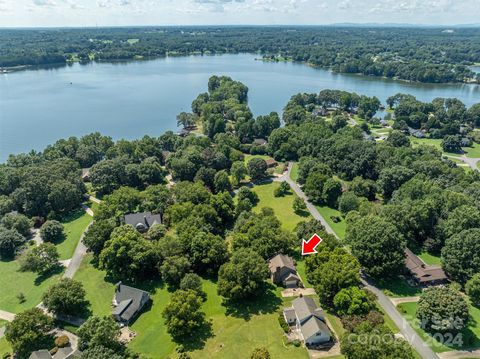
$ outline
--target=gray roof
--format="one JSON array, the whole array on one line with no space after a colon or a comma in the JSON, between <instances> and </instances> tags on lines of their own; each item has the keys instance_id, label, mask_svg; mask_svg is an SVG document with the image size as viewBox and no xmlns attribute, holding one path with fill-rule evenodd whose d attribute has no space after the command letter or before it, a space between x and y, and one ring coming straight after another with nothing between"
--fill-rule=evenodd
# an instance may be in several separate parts
<instances>
[{"instance_id":1,"label":"gray roof","mask_svg":"<svg viewBox=\"0 0 480 359\"><path fill-rule=\"evenodd\" d=\"M134 228L139 229L138 226L143 225L147 229L156 224L161 224L162 222L160 214L153 214L150 212L141 212L139 213L134 213L125 215L124 218L125 223L133 226Z\"/></svg>"},{"instance_id":2,"label":"gray roof","mask_svg":"<svg viewBox=\"0 0 480 359\"><path fill-rule=\"evenodd\" d=\"M315 316L313 316L305 322L301 327L301 331L304 338L306 340L317 333L317 332L321 332L328 335L331 335L330 331L328 327L325 322Z\"/></svg>"},{"instance_id":3,"label":"gray roof","mask_svg":"<svg viewBox=\"0 0 480 359\"><path fill-rule=\"evenodd\" d=\"M287 308L283 310L285 318L286 318L288 322L292 321L296 320L295 310L292 308Z\"/></svg>"},{"instance_id":4,"label":"gray roof","mask_svg":"<svg viewBox=\"0 0 480 359\"><path fill-rule=\"evenodd\" d=\"M279 254L269 260L269 266L270 272L275 272L276 268L278 267L282 268L283 267L287 267L295 271L295 266L292 258L286 255L280 254Z\"/></svg>"},{"instance_id":5,"label":"gray roof","mask_svg":"<svg viewBox=\"0 0 480 359\"><path fill-rule=\"evenodd\" d=\"M47 350L37 350L39 351L32 352L28 359L52 359L52 357L49 351Z\"/></svg>"},{"instance_id":6,"label":"gray roof","mask_svg":"<svg viewBox=\"0 0 480 359\"><path fill-rule=\"evenodd\" d=\"M317 307L313 299L309 297L299 297L294 300L292 304L295 311L300 322L312 315L316 313Z\"/></svg>"},{"instance_id":7,"label":"gray roof","mask_svg":"<svg viewBox=\"0 0 480 359\"><path fill-rule=\"evenodd\" d=\"M122 321L129 322L143 307L148 301L150 297L148 292L135 288L118 283L116 287L115 298L117 305L113 310L112 314L119 317Z\"/></svg>"},{"instance_id":8,"label":"gray roof","mask_svg":"<svg viewBox=\"0 0 480 359\"><path fill-rule=\"evenodd\" d=\"M295 274L291 273L284 279L287 280L292 280L290 279L300 280L300 278Z\"/></svg>"},{"instance_id":9,"label":"gray roof","mask_svg":"<svg viewBox=\"0 0 480 359\"><path fill-rule=\"evenodd\" d=\"M254 138L253 144L256 145L263 146L267 144L267 140L266 140L262 138L256 138L255 140Z\"/></svg>"},{"instance_id":10,"label":"gray roof","mask_svg":"<svg viewBox=\"0 0 480 359\"><path fill-rule=\"evenodd\" d=\"M73 353L73 351L71 347L65 347L63 348L59 348L53 357L53 359L65 359L69 357L71 353L72 355Z\"/></svg>"}]
</instances>

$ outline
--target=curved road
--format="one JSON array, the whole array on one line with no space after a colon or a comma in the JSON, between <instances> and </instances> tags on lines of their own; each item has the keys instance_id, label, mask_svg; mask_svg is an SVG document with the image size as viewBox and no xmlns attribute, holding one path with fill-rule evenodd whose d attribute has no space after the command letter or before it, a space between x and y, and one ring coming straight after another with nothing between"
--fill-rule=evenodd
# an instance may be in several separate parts
<instances>
[{"instance_id":1,"label":"curved road","mask_svg":"<svg viewBox=\"0 0 480 359\"><path fill-rule=\"evenodd\" d=\"M373 292L378 297L378 302L387 315L391 318L404 337L419 354L423 359L437 359L439 358L415 331L405 319L404 319L390 300L381 290L374 286L374 283L367 279L361 279L366 288ZM339 238L314 205L309 202L307 197L297 183L291 179L290 175L293 164L293 162L289 162L288 171L281 177L277 179L281 181L284 180L288 183L298 196L304 200L308 209L314 218L320 221L325 228L327 232L333 235L338 239Z\"/></svg>"}]
</instances>

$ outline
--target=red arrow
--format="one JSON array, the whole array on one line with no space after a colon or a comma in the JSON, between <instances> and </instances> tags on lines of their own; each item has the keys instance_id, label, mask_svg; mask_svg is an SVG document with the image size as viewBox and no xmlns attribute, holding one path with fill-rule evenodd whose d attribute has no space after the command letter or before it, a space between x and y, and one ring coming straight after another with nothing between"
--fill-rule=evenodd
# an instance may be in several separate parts
<instances>
[{"instance_id":1,"label":"red arrow","mask_svg":"<svg viewBox=\"0 0 480 359\"><path fill-rule=\"evenodd\" d=\"M317 252L315 248L322 242L322 239L316 234L314 234L309 240L308 242L304 240L303 239L302 248L302 255L309 255Z\"/></svg>"}]
</instances>

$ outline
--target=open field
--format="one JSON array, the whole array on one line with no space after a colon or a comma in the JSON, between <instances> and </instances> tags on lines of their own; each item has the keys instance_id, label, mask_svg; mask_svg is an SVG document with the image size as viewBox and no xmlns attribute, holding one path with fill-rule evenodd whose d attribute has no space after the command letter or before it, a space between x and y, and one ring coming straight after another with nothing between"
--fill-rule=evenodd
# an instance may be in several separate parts
<instances>
[{"instance_id":1,"label":"open field","mask_svg":"<svg viewBox=\"0 0 480 359\"><path fill-rule=\"evenodd\" d=\"M458 349L468 349L480 347L480 309L477 308L470 305L470 315L471 317L468 326L461 333L460 339L464 341L464 344L460 346L456 346L453 344L441 343L419 327L419 321L415 316L418 303L414 302L409 303L403 303L397 306L399 311L409 322L416 331L431 348L434 351L438 353Z\"/></svg>"},{"instance_id":2,"label":"open field","mask_svg":"<svg viewBox=\"0 0 480 359\"><path fill-rule=\"evenodd\" d=\"M387 296L395 298L400 297L408 297L417 296L421 294L421 290L419 288L410 286L405 279L399 277L390 279L387 281L378 282L377 285Z\"/></svg>"},{"instance_id":3,"label":"open field","mask_svg":"<svg viewBox=\"0 0 480 359\"><path fill-rule=\"evenodd\" d=\"M19 271L20 266L18 261L0 261L0 286L1 290L0 301L0 309L11 312L17 313L35 306L41 302L42 295L50 285L56 282L60 278L60 273L46 278L40 278L36 273ZM21 292L25 297L25 302L20 303L17 297Z\"/></svg>"},{"instance_id":4,"label":"open field","mask_svg":"<svg viewBox=\"0 0 480 359\"><path fill-rule=\"evenodd\" d=\"M83 232L91 221L92 221L92 217L90 216L82 210L74 213L73 215L62 221L62 223L64 226L66 236L65 240L57 244L56 246L60 256L60 260L70 259L72 257L79 240Z\"/></svg>"},{"instance_id":5,"label":"open field","mask_svg":"<svg viewBox=\"0 0 480 359\"><path fill-rule=\"evenodd\" d=\"M413 145L416 146L423 144L432 146L443 152L441 145L442 139L434 139L426 138L420 139L410 136L410 140ZM466 157L475 158L480 158L480 145L474 142L471 147L464 147L462 148L465 153ZM444 152L450 155L459 157L463 154L456 153L452 153Z\"/></svg>"},{"instance_id":6,"label":"open field","mask_svg":"<svg viewBox=\"0 0 480 359\"><path fill-rule=\"evenodd\" d=\"M4 336L3 338L0 339L0 358L3 358L6 353L11 353L11 349L12 350L9 344L6 340Z\"/></svg>"},{"instance_id":7,"label":"open field","mask_svg":"<svg viewBox=\"0 0 480 359\"><path fill-rule=\"evenodd\" d=\"M308 211L301 215L296 214L293 210L293 201L297 196L291 190L289 194L282 197L274 197L274 190L280 186L280 182L272 182L267 184L257 185L252 189L259 196L259 202L254 209L254 211L260 211L261 208L265 207L269 207L274 210L275 214L282 224L283 228L290 231L294 230L296 226L299 222L307 220L311 217Z\"/></svg>"}]
</instances>

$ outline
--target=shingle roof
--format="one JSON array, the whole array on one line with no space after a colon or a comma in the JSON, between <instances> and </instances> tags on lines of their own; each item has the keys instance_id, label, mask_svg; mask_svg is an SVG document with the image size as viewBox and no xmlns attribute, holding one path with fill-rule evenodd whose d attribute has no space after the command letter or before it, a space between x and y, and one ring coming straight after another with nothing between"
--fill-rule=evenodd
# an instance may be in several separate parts
<instances>
[{"instance_id":1,"label":"shingle roof","mask_svg":"<svg viewBox=\"0 0 480 359\"><path fill-rule=\"evenodd\" d=\"M64 359L68 357L73 351L71 347L66 347L62 348L59 348L53 357L53 359Z\"/></svg>"},{"instance_id":2,"label":"shingle roof","mask_svg":"<svg viewBox=\"0 0 480 359\"><path fill-rule=\"evenodd\" d=\"M297 297L292 303L294 309L300 322L301 322L308 317L314 314L317 307L313 299L309 297Z\"/></svg>"},{"instance_id":3,"label":"shingle roof","mask_svg":"<svg viewBox=\"0 0 480 359\"><path fill-rule=\"evenodd\" d=\"M282 268L283 267L287 267L293 270L295 270L295 266L292 258L286 255L280 254L279 254L269 260L269 268L270 272L275 272L276 268L278 267Z\"/></svg>"},{"instance_id":4,"label":"shingle roof","mask_svg":"<svg viewBox=\"0 0 480 359\"><path fill-rule=\"evenodd\" d=\"M39 351L32 352L28 359L52 359L52 357L48 350L37 350Z\"/></svg>"},{"instance_id":5,"label":"shingle roof","mask_svg":"<svg viewBox=\"0 0 480 359\"><path fill-rule=\"evenodd\" d=\"M288 321L290 322L296 320L295 310L292 308L287 308L285 309L284 310L284 315L287 320Z\"/></svg>"},{"instance_id":6,"label":"shingle roof","mask_svg":"<svg viewBox=\"0 0 480 359\"><path fill-rule=\"evenodd\" d=\"M113 310L113 315L119 316L123 321L129 322L142 308L149 299L149 294L148 292L119 283L116 290L115 295L115 300L118 305Z\"/></svg>"},{"instance_id":7,"label":"shingle roof","mask_svg":"<svg viewBox=\"0 0 480 359\"><path fill-rule=\"evenodd\" d=\"M317 332L321 332L328 335L331 335L328 327L325 322L324 322L315 316L313 316L305 322L301 327L301 331L304 338L306 340L317 333Z\"/></svg>"},{"instance_id":8,"label":"shingle roof","mask_svg":"<svg viewBox=\"0 0 480 359\"><path fill-rule=\"evenodd\" d=\"M405 265L407 268L419 283L426 283L436 281L442 281L447 279L446 274L440 266L427 265L410 250L411 249L406 248L405 251L406 258L405 259Z\"/></svg>"},{"instance_id":9,"label":"shingle roof","mask_svg":"<svg viewBox=\"0 0 480 359\"><path fill-rule=\"evenodd\" d=\"M156 224L160 224L162 223L161 216L160 214L153 214L150 212L141 212L139 213L134 213L125 215L124 218L125 223L131 225L136 228L138 229L137 227L138 225L142 225L147 229Z\"/></svg>"}]
</instances>

